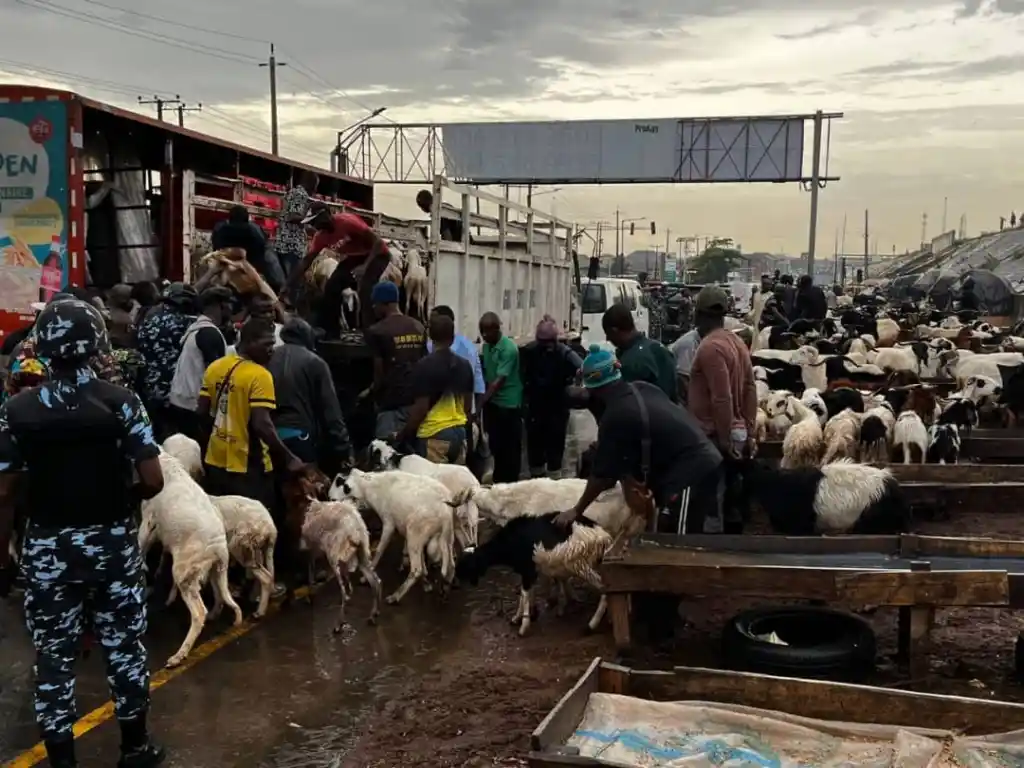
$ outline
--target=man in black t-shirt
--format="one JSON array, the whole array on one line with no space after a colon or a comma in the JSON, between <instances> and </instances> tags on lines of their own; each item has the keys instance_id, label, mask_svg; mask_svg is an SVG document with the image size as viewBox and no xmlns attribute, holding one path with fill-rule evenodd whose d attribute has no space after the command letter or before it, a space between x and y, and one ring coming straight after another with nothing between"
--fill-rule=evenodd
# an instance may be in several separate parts
<instances>
[{"instance_id":1,"label":"man in black t-shirt","mask_svg":"<svg viewBox=\"0 0 1024 768\"><path fill-rule=\"evenodd\" d=\"M451 350L455 335L454 323L451 318L435 313L430 318L429 334L435 350L416 364L411 373L413 401L406 423L395 436L396 443L414 439L417 453L435 463L465 464L466 456L468 415L472 412L474 379L471 364Z\"/></svg>"},{"instance_id":2,"label":"man in black t-shirt","mask_svg":"<svg viewBox=\"0 0 1024 768\"><path fill-rule=\"evenodd\" d=\"M413 366L426 354L424 327L419 321L402 313L398 306L399 290L392 282L382 282L373 287L371 299L374 313L380 319L365 332L367 344L373 353L374 378L372 390L377 408L375 439L385 439L402 430L408 417L408 411L413 399L411 391Z\"/></svg>"}]
</instances>

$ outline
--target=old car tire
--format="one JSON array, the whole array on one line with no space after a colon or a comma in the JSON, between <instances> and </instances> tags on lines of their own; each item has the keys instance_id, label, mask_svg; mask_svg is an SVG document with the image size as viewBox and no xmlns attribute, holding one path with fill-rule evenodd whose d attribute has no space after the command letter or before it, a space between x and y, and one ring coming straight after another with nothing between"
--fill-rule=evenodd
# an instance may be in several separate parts
<instances>
[{"instance_id":1,"label":"old car tire","mask_svg":"<svg viewBox=\"0 0 1024 768\"><path fill-rule=\"evenodd\" d=\"M733 669L783 676L850 681L863 680L874 668L877 641L872 627L861 617L838 610L808 606L784 606L756 609L740 613L726 623L722 636L724 660ZM773 633L788 645L780 645L763 639Z\"/></svg>"}]
</instances>

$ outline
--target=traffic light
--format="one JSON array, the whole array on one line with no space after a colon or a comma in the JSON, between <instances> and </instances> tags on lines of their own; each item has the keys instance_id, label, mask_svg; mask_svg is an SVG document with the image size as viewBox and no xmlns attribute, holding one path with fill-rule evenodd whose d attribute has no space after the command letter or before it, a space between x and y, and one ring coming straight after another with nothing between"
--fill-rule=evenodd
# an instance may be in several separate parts
<instances>
[{"instance_id":1,"label":"traffic light","mask_svg":"<svg viewBox=\"0 0 1024 768\"><path fill-rule=\"evenodd\" d=\"M653 235L657 234L656 229L656 225L654 221L651 221L650 225L650 229L651 235Z\"/></svg>"},{"instance_id":2,"label":"traffic light","mask_svg":"<svg viewBox=\"0 0 1024 768\"><path fill-rule=\"evenodd\" d=\"M631 236L635 235L635 223L631 222L630 225L630 234Z\"/></svg>"}]
</instances>

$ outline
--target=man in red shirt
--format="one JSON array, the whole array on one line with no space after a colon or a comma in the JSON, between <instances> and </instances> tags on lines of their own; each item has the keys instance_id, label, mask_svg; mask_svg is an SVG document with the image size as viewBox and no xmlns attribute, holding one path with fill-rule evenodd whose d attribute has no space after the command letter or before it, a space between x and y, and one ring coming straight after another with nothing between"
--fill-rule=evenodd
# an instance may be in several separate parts
<instances>
[{"instance_id":1,"label":"man in red shirt","mask_svg":"<svg viewBox=\"0 0 1024 768\"><path fill-rule=\"evenodd\" d=\"M285 292L289 294L302 279L316 257L325 248L330 248L338 254L341 261L325 286L318 314L316 325L324 329L328 338L337 338L340 334L340 315L343 290L348 287L357 287L358 282L352 273L355 268L378 255L388 253L386 246L376 232L359 216L353 213L331 214L330 209L323 203L315 202L300 223L311 226L317 231L309 245L306 255L298 266L289 276ZM364 328L373 322L370 306L364 306Z\"/></svg>"}]
</instances>

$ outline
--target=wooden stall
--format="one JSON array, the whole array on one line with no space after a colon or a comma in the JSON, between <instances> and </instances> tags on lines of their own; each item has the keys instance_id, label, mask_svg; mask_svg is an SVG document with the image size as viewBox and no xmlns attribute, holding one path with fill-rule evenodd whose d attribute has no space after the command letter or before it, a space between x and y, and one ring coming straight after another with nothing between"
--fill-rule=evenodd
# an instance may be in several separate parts
<instances>
[{"instance_id":1,"label":"wooden stall","mask_svg":"<svg viewBox=\"0 0 1024 768\"><path fill-rule=\"evenodd\" d=\"M582 721L592 694L607 693L649 701L693 701L754 707L778 712L782 706L787 714L824 721L890 725L977 736L1010 732L1024 728L1024 705L962 697L908 692L869 686L825 682L700 668L678 667L671 671L644 671L604 662L598 657L532 733L528 764L533 768L597 767L609 764L578 754L578 750L567 745Z\"/></svg>"},{"instance_id":2,"label":"wooden stall","mask_svg":"<svg viewBox=\"0 0 1024 768\"><path fill-rule=\"evenodd\" d=\"M601 568L616 645L621 651L631 647L630 594L648 592L670 593L683 596L713 598L717 595L746 595L778 600L806 599L849 608L891 606L900 608L901 653L913 673L926 668L935 608L959 606L1024 608L1024 541L908 535L893 536L790 537L776 536L690 535L683 537L660 534L642 536L621 554L606 558Z\"/></svg>"}]
</instances>

